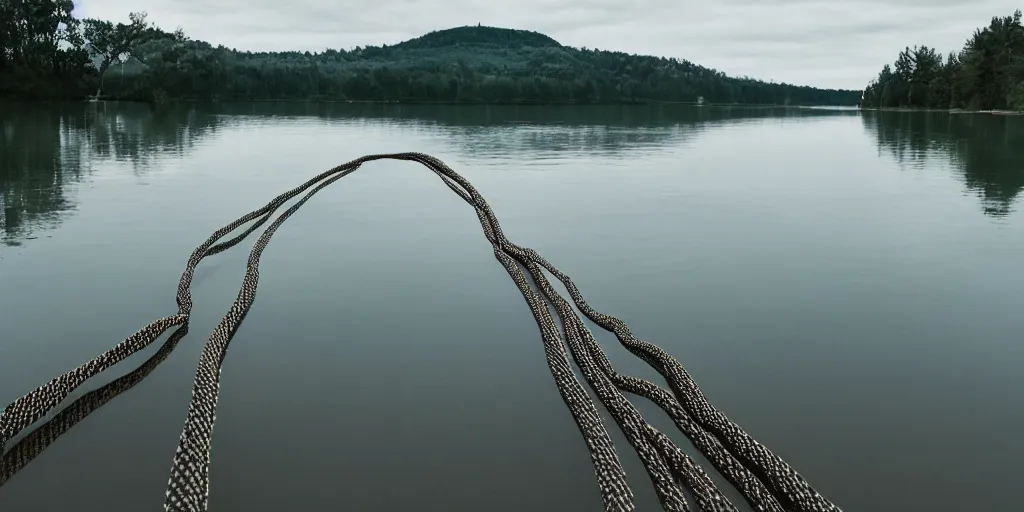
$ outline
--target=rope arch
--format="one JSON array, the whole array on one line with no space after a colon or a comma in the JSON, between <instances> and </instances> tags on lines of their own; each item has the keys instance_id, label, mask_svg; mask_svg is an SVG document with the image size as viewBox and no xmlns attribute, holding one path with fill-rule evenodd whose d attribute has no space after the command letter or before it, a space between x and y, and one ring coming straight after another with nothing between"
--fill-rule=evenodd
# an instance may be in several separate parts
<instances>
[{"instance_id":1,"label":"rope arch","mask_svg":"<svg viewBox=\"0 0 1024 512\"><path fill-rule=\"evenodd\" d=\"M191 285L195 270L203 259L233 247L268 222L281 205L301 194L306 194L269 224L254 244L236 300L208 338L196 370L189 407L173 460L165 497L165 512L204 512L208 507L212 442L222 365L232 338L256 297L260 257L278 228L315 194L370 161L388 159L417 162L431 170L475 211L486 239L491 243L495 256L523 295L540 331L549 371L588 448L606 512L635 511L634 498L619 458L594 401L575 375L572 361L639 456L665 511L689 512L692 503L701 511L728 512L737 510L701 467L664 434L649 424L623 393L645 397L665 411L677 427L758 512L840 512L839 508L815 490L799 473L711 405L681 364L661 348L635 337L623 321L592 309L570 278L533 250L515 245L506 238L491 208L471 183L435 157L419 152L367 155L324 172L217 230L191 254L180 280L176 297L178 313L152 322L99 356L43 385L8 405L0 416L0 446L4 444L52 410L85 381L150 344L171 327L180 326L170 350L185 333L192 308ZM647 380L617 373L573 305L586 317L615 336L622 345L663 375L669 391ZM91 411L116 394L112 392L135 384L166 356L165 347L142 367L149 369L124 381L87 401L68 418L81 418L82 411ZM63 432L66 418L26 447L27 453ZM555 291L547 274L562 282L570 296L571 303ZM254 222L239 235L220 243L221 239L249 222ZM20 465L5 455L6 468L23 467L27 457L19 457Z\"/></svg>"}]
</instances>

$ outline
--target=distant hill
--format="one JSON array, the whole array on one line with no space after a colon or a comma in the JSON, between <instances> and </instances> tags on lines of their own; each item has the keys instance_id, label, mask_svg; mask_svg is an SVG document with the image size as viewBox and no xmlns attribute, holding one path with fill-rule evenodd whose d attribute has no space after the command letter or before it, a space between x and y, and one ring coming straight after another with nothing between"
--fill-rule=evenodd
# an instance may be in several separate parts
<instances>
[{"instance_id":1,"label":"distant hill","mask_svg":"<svg viewBox=\"0 0 1024 512\"><path fill-rule=\"evenodd\" d=\"M858 105L862 91L832 90L738 78L681 59L635 55L620 52L565 46L548 36L531 31L481 26L468 26L436 31L393 45L356 47L350 50L328 50L321 52L258 52L238 51L158 31L136 49L135 57L146 65L108 82L107 92L115 96L141 98L161 97L199 99L303 99L357 101L473 103L594 103L703 102L732 104L801 105Z\"/></svg>"},{"instance_id":2,"label":"distant hill","mask_svg":"<svg viewBox=\"0 0 1024 512\"><path fill-rule=\"evenodd\" d=\"M405 49L420 49L429 48L434 49L460 45L488 45L507 48L538 47L563 47L551 37L532 31L482 26L477 26L465 26L431 32L425 35L397 44L394 48Z\"/></svg>"}]
</instances>

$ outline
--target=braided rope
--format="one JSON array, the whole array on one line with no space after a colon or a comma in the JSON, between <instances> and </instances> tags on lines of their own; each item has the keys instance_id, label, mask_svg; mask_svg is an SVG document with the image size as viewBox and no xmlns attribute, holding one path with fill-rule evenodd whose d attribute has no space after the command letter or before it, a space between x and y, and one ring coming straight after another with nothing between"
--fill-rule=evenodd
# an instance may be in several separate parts
<instances>
[{"instance_id":1,"label":"braided rope","mask_svg":"<svg viewBox=\"0 0 1024 512\"><path fill-rule=\"evenodd\" d=\"M622 345L656 369L666 379L676 396L691 416L695 417L702 427L717 437L722 444L774 490L773 494L787 510L798 512L840 512L839 508L813 489L807 481L781 458L762 445L710 404L703 393L678 361L658 346L634 337L625 322L594 310L585 300L570 278L534 252L529 256L563 283L577 307L584 315L606 330L614 333Z\"/></svg>"},{"instance_id":2,"label":"braided rope","mask_svg":"<svg viewBox=\"0 0 1024 512\"><path fill-rule=\"evenodd\" d=\"M143 380L160 364L167 358L188 331L187 323L174 331L168 339L154 355L133 371L96 390L87 393L62 410L46 423L33 431L0 457L0 488L16 473L22 469L71 428L114 398L127 391Z\"/></svg>"},{"instance_id":3,"label":"braided rope","mask_svg":"<svg viewBox=\"0 0 1024 512\"><path fill-rule=\"evenodd\" d=\"M393 159L418 162L433 171L453 191L475 209L483 231L497 258L519 289L538 325L549 370L588 448L606 511L635 511L634 498L614 446L595 404L571 369L570 354L586 380L639 455L664 510L689 512L688 492L700 511L731 512L736 510L707 474L666 435L651 426L621 392L645 397L663 409L679 429L758 512L840 512L839 508L820 495L791 467L712 406L679 362L655 345L635 338L624 322L590 308L571 280L533 250L509 243L488 203L467 180L434 157L418 153L367 155L324 172L214 232L189 258L177 291L178 314L155 321L96 358L38 388L6 407L0 417L0 446L53 409L84 381L152 343L170 326L183 325L160 351L135 372L81 398L24 440L0 460L0 486L58 436L101 405L138 382L165 358L186 330L192 304L190 289L195 269L203 259L234 246L264 224L284 203L306 191L303 197L274 220L259 237L251 250L243 282L234 303L208 338L196 370L188 413L173 460L165 501L166 512L198 512L207 511L212 442L222 365L232 337L253 303L258 285L260 256L279 227L315 194L370 160ZM623 346L655 368L666 380L672 393L648 381L618 373L570 303L559 295L545 276L545 271L563 283L580 313L615 335ZM251 221L257 221L241 234L225 242L217 243L224 236ZM554 308L563 329L554 320L549 307Z\"/></svg>"}]
</instances>

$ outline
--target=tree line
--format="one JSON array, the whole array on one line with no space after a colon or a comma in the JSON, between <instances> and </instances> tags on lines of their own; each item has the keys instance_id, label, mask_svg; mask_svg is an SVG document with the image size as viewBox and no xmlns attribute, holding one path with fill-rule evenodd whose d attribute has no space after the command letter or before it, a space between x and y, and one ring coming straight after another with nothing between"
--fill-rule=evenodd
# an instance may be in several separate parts
<instances>
[{"instance_id":1,"label":"tree line","mask_svg":"<svg viewBox=\"0 0 1024 512\"><path fill-rule=\"evenodd\" d=\"M992 110L1024 110L1024 28L1021 11L1017 10L1013 15L993 18L988 26L976 30L959 52L951 52L944 57L937 50L924 46L907 47L900 53L892 66L885 65L876 79L872 81L863 93L861 106L867 108L914 108Z\"/></svg>"},{"instance_id":2,"label":"tree line","mask_svg":"<svg viewBox=\"0 0 1024 512\"><path fill-rule=\"evenodd\" d=\"M182 31L168 32L148 23L144 14L132 13L127 24L72 17L72 0L0 0L0 94L21 97L101 97L159 102L171 100L264 100L297 99L347 101L477 103L596 103L695 102L782 105L857 105L861 92L823 89L735 77L681 59L635 55L620 52L563 46L551 38L535 32L476 26L437 31L399 44L326 50L322 52L251 52L226 48L187 37Z\"/></svg>"}]
</instances>

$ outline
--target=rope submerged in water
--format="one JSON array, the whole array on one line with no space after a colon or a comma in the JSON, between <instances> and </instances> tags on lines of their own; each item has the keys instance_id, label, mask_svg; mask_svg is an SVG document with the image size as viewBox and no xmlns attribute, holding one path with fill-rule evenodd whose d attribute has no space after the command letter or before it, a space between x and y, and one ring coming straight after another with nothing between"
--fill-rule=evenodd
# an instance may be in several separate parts
<instances>
[{"instance_id":1,"label":"rope submerged in water","mask_svg":"<svg viewBox=\"0 0 1024 512\"><path fill-rule=\"evenodd\" d=\"M254 301L258 283L260 257L276 230L315 194L370 161L384 159L413 161L424 165L473 208L496 257L521 292L539 328L549 370L589 450L605 511L635 511L634 498L617 454L597 407L573 371L569 356L639 456L665 510L689 512L692 501L700 511L728 512L737 510L706 473L667 436L650 425L622 392L644 397L663 409L679 429L725 478L739 490L746 502L758 512L840 512L839 508L813 489L793 468L713 407L679 362L661 348L634 337L625 322L592 309L570 278L529 248L519 247L506 239L490 206L469 182L438 159L421 153L367 155L326 171L216 231L190 256L177 289L178 313L149 324L108 351L16 400L0 413L0 447L56 407L86 380L151 344L169 327L184 326L178 331L184 336L192 306L190 288L195 269L204 258L232 247L267 222L283 204L301 194L306 194L269 224L251 250L242 284L234 303L207 340L197 367L189 409L173 460L165 498L166 512L202 512L208 509L210 459L222 364L233 336ZM105 391L85 396L41 429L49 435L30 435L14 449L34 455L67 428L120 391L135 384L166 356L180 337L177 333L145 367L109 385L115 394ZM670 392L649 381L617 373L573 306L602 328L613 333L625 348L648 363L666 379ZM4 460L17 460L1 472L0 485L32 457L8 458L5 454ZM569 292L572 304L555 291L545 272L561 282ZM219 240L250 221L257 221L241 234L223 243ZM559 322L550 314L553 307Z\"/></svg>"}]
</instances>

